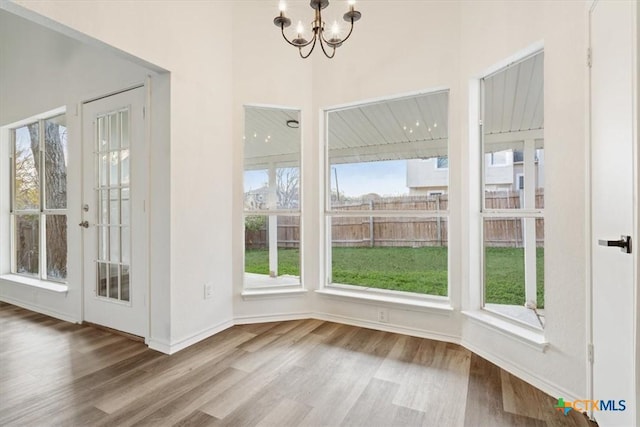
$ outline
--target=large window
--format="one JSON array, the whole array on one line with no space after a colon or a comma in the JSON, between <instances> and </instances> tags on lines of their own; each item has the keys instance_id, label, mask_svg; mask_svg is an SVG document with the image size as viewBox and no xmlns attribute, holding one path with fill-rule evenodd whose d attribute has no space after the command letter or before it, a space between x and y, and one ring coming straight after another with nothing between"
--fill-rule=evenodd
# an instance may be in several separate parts
<instances>
[{"instance_id":1,"label":"large window","mask_svg":"<svg viewBox=\"0 0 640 427\"><path fill-rule=\"evenodd\" d=\"M544 117L543 53L539 52L481 79L482 109L483 184L482 211L484 251L484 308L491 311L539 328L543 328L544 320Z\"/></svg>"},{"instance_id":2,"label":"large window","mask_svg":"<svg viewBox=\"0 0 640 427\"><path fill-rule=\"evenodd\" d=\"M298 110L246 106L245 110L244 159L245 288L253 289L300 285L300 176L300 119Z\"/></svg>"},{"instance_id":3,"label":"large window","mask_svg":"<svg viewBox=\"0 0 640 427\"><path fill-rule=\"evenodd\" d=\"M373 289L446 297L448 291L448 91L440 91L327 111L326 171L327 285L363 289Z\"/></svg>"},{"instance_id":4,"label":"large window","mask_svg":"<svg viewBox=\"0 0 640 427\"><path fill-rule=\"evenodd\" d=\"M38 120L11 130L11 199L12 273L45 280L65 282L67 274L67 133L65 115Z\"/></svg>"}]
</instances>

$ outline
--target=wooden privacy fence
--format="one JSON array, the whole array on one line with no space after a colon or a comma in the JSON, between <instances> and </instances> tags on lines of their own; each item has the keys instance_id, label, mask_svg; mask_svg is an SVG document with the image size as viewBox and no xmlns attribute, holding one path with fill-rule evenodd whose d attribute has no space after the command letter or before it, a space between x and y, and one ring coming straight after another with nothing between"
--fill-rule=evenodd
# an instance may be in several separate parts
<instances>
[{"instance_id":1,"label":"wooden privacy fence","mask_svg":"<svg viewBox=\"0 0 640 427\"><path fill-rule=\"evenodd\" d=\"M334 247L408 247L447 246L448 238L448 222L446 217L420 217L342 216L338 214L331 218L332 243ZM339 211L413 211L417 213L446 211L448 207L448 199L446 195L378 198L365 201L333 203L333 209ZM520 218L486 218L484 225L485 246L494 247L523 247L523 238L524 220ZM268 216L253 216L245 231L245 248L250 249L264 249L268 247ZM278 248L298 248L300 237L299 217L279 216L277 220ZM486 198L487 208L516 208L520 206L520 197L517 193L489 193ZM535 222L537 246L542 247L544 242L544 225L542 219L529 219ZM536 197L536 206L543 206L543 190L538 190Z\"/></svg>"}]
</instances>

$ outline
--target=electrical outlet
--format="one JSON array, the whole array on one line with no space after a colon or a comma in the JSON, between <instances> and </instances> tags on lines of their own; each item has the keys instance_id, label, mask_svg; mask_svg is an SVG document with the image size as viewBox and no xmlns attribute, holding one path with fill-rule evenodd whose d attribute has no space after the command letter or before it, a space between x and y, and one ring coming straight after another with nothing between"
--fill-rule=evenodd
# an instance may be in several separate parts
<instances>
[{"instance_id":1,"label":"electrical outlet","mask_svg":"<svg viewBox=\"0 0 640 427\"><path fill-rule=\"evenodd\" d=\"M212 298L213 292L213 288L212 284L205 284L204 287L204 299L208 299Z\"/></svg>"},{"instance_id":2,"label":"electrical outlet","mask_svg":"<svg viewBox=\"0 0 640 427\"><path fill-rule=\"evenodd\" d=\"M389 321L389 313L387 308L378 308L378 312L377 310L378 316L378 321L382 323L388 323Z\"/></svg>"}]
</instances>

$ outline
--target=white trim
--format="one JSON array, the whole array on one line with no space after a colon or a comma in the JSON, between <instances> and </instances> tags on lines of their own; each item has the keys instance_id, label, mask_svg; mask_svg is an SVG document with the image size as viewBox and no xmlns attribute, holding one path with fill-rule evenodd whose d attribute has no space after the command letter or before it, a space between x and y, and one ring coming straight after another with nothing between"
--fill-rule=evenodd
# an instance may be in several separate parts
<instances>
[{"instance_id":1,"label":"white trim","mask_svg":"<svg viewBox=\"0 0 640 427\"><path fill-rule=\"evenodd\" d=\"M250 289L245 288L241 294L243 300L249 300L273 298L294 297L303 296L309 291L301 287L301 285L293 285L296 287L292 289L283 288L279 287L274 288Z\"/></svg>"},{"instance_id":2,"label":"white trim","mask_svg":"<svg viewBox=\"0 0 640 427\"><path fill-rule=\"evenodd\" d=\"M25 309L33 312L42 314L61 320L72 323L78 324L82 323L81 319L76 318L71 315L64 313L39 305L27 302L4 295L0 295L0 301L8 303Z\"/></svg>"},{"instance_id":3,"label":"white trim","mask_svg":"<svg viewBox=\"0 0 640 427\"><path fill-rule=\"evenodd\" d=\"M498 315L493 315L480 310L464 311L461 313L476 324L490 329L508 338L526 345L534 349L545 353L550 344L545 338L542 330L539 331L501 319Z\"/></svg>"},{"instance_id":4,"label":"white trim","mask_svg":"<svg viewBox=\"0 0 640 427\"><path fill-rule=\"evenodd\" d=\"M346 290L336 289L335 285L331 285L315 291L316 294L326 297L344 300L355 300L360 303L367 304L383 305L391 307L396 307L405 310L422 312L427 311L446 316L450 316L454 310L448 298L444 297L439 298L432 296L428 298L422 298L418 295L411 297L412 294L402 295L390 295L388 290L386 294L383 289L371 288L365 288L358 290Z\"/></svg>"},{"instance_id":5,"label":"white trim","mask_svg":"<svg viewBox=\"0 0 640 427\"><path fill-rule=\"evenodd\" d=\"M234 325L242 325L264 323L285 321L300 320L313 319L314 317L313 313L309 312L302 312L298 313L280 313L265 315L252 315L238 316L234 318Z\"/></svg>"},{"instance_id":6,"label":"white trim","mask_svg":"<svg viewBox=\"0 0 640 427\"><path fill-rule=\"evenodd\" d=\"M409 327L371 321L345 316L326 313L315 312L312 316L313 319L327 321L354 326L366 328L405 335L451 343L460 344L460 337L455 335L446 334Z\"/></svg>"},{"instance_id":7,"label":"white trim","mask_svg":"<svg viewBox=\"0 0 640 427\"><path fill-rule=\"evenodd\" d=\"M66 114L66 105L52 109L46 112L40 113L18 121L2 126L4 128L11 130L30 124L34 123L40 120L45 120L61 115Z\"/></svg>"},{"instance_id":8,"label":"white trim","mask_svg":"<svg viewBox=\"0 0 640 427\"><path fill-rule=\"evenodd\" d=\"M149 348L171 355L196 343L208 338L229 328L235 325L234 324L233 320L227 320L209 328L204 329L200 332L191 335L175 342L169 343L165 341L151 338L149 341Z\"/></svg>"},{"instance_id":9,"label":"white trim","mask_svg":"<svg viewBox=\"0 0 640 427\"><path fill-rule=\"evenodd\" d=\"M574 393L569 391L553 382L547 380L501 357L491 352L488 352L462 339L461 345L470 351L496 365L502 369L555 398L563 397L567 401L581 400L587 398L584 396L579 396Z\"/></svg>"},{"instance_id":10,"label":"white trim","mask_svg":"<svg viewBox=\"0 0 640 427\"><path fill-rule=\"evenodd\" d=\"M301 114L302 110L300 107L293 107L270 104L251 103L242 104L243 110L247 107L251 108L274 109L282 110L293 111L297 112ZM243 122L244 124L244 117Z\"/></svg>"},{"instance_id":11,"label":"white trim","mask_svg":"<svg viewBox=\"0 0 640 427\"><path fill-rule=\"evenodd\" d=\"M498 72L509 67L527 59L532 56L544 50L544 43L542 40L534 43L522 49L510 56L509 56L487 68L478 74L476 78L482 79L490 77L497 72Z\"/></svg>"},{"instance_id":12,"label":"white trim","mask_svg":"<svg viewBox=\"0 0 640 427\"><path fill-rule=\"evenodd\" d=\"M8 274L0 276L0 283L4 284L6 283L21 286L28 286L52 292L57 293L67 293L69 289L68 285L66 284L43 280L33 277L28 277L15 274Z\"/></svg>"}]
</instances>

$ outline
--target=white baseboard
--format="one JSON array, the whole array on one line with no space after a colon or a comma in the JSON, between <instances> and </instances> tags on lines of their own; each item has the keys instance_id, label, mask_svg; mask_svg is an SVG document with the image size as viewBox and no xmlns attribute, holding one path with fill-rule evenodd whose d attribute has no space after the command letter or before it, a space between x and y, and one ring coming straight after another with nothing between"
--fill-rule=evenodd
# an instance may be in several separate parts
<instances>
[{"instance_id":1,"label":"white baseboard","mask_svg":"<svg viewBox=\"0 0 640 427\"><path fill-rule=\"evenodd\" d=\"M311 318L345 324L377 330L395 333L429 339L459 344L460 342L460 337L441 333L403 326L366 320L359 319L346 316L315 312L311 314Z\"/></svg>"},{"instance_id":2,"label":"white baseboard","mask_svg":"<svg viewBox=\"0 0 640 427\"><path fill-rule=\"evenodd\" d=\"M0 295L0 301L2 301L31 311L39 313L61 320L73 323L81 323L81 320L73 316L66 313L63 313L44 307L32 303L26 302L9 297L5 295Z\"/></svg>"},{"instance_id":3,"label":"white baseboard","mask_svg":"<svg viewBox=\"0 0 640 427\"><path fill-rule=\"evenodd\" d=\"M284 313L265 315L260 315L238 316L234 318L234 323L237 325L260 323L275 322L279 321L302 320L307 319L314 318L313 313L309 312L303 312L299 313Z\"/></svg>"},{"instance_id":4,"label":"white baseboard","mask_svg":"<svg viewBox=\"0 0 640 427\"><path fill-rule=\"evenodd\" d=\"M461 345L470 351L487 360L522 380L532 385L542 391L557 399L561 397L566 401L570 401L586 399L588 396L578 396L574 393L567 390L562 387L523 368L499 356L481 349L463 340Z\"/></svg>"},{"instance_id":5,"label":"white baseboard","mask_svg":"<svg viewBox=\"0 0 640 427\"><path fill-rule=\"evenodd\" d=\"M175 342L168 343L163 341L151 338L149 341L149 348L171 355L196 343L210 337L235 325L231 319L220 323L214 326L182 339Z\"/></svg>"}]
</instances>

